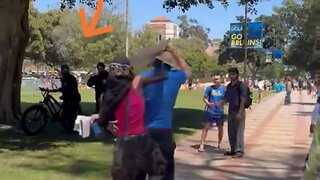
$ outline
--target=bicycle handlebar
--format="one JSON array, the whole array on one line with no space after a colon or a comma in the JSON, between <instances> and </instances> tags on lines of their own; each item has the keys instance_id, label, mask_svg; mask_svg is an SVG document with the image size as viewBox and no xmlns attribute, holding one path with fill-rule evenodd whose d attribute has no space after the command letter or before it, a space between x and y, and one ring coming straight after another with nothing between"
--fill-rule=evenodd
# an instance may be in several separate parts
<instances>
[{"instance_id":1,"label":"bicycle handlebar","mask_svg":"<svg viewBox=\"0 0 320 180\"><path fill-rule=\"evenodd\" d=\"M42 91L49 92L49 89L47 88L39 87L39 90Z\"/></svg>"}]
</instances>

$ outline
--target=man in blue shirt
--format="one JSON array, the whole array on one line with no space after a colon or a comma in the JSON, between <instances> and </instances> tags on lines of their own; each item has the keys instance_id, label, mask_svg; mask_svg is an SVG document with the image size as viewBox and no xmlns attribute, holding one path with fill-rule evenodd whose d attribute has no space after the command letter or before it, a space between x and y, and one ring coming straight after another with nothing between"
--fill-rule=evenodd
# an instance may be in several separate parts
<instances>
[{"instance_id":1,"label":"man in blue shirt","mask_svg":"<svg viewBox=\"0 0 320 180\"><path fill-rule=\"evenodd\" d=\"M222 105L221 104L221 100L222 102L225 93L225 89L221 86L221 75L214 75L212 76L214 83L214 85L206 88L203 100L206 105L205 112L205 118L204 127L202 131L200 146L198 150L199 152L203 152L204 150L204 143L209 129L213 123L217 123L216 124L218 128L218 148L220 149L221 142L223 137L224 113L224 110Z\"/></svg>"},{"instance_id":2,"label":"man in blue shirt","mask_svg":"<svg viewBox=\"0 0 320 180\"><path fill-rule=\"evenodd\" d=\"M173 138L172 129L172 122L173 110L180 87L191 75L190 68L185 61L181 58L169 47L153 62L153 69L142 73L141 76L149 76L157 73L160 71L167 73L167 80L161 81L151 84L145 86L143 90L144 91L145 105L145 118L148 131L153 141L159 144L160 149L167 162L166 172L163 180L174 180L174 153L176 145ZM140 174L136 179L144 179L145 175ZM171 58L171 61L167 60Z\"/></svg>"}]
</instances>

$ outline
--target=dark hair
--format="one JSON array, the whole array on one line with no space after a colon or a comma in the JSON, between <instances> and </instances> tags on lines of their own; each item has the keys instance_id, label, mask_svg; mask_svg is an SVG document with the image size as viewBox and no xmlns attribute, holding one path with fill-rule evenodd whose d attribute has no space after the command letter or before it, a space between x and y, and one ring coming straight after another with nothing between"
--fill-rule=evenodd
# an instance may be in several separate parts
<instances>
[{"instance_id":1,"label":"dark hair","mask_svg":"<svg viewBox=\"0 0 320 180\"><path fill-rule=\"evenodd\" d=\"M61 66L61 71L64 70L68 70L69 72L70 69L68 65L64 64L62 65Z\"/></svg>"},{"instance_id":2,"label":"dark hair","mask_svg":"<svg viewBox=\"0 0 320 180\"><path fill-rule=\"evenodd\" d=\"M228 69L228 73L237 73L235 74L239 75L239 70L235 67L230 68Z\"/></svg>"},{"instance_id":3,"label":"dark hair","mask_svg":"<svg viewBox=\"0 0 320 180\"><path fill-rule=\"evenodd\" d=\"M105 64L101 62L100 61L97 65L97 69L98 68L100 67L105 68Z\"/></svg>"},{"instance_id":4,"label":"dark hair","mask_svg":"<svg viewBox=\"0 0 320 180\"><path fill-rule=\"evenodd\" d=\"M219 76L222 78L222 75L218 73L214 73L210 75L212 76L210 77Z\"/></svg>"},{"instance_id":5,"label":"dark hair","mask_svg":"<svg viewBox=\"0 0 320 180\"><path fill-rule=\"evenodd\" d=\"M159 69L161 68L163 62L160 60L156 58L152 63L153 67Z\"/></svg>"},{"instance_id":6,"label":"dark hair","mask_svg":"<svg viewBox=\"0 0 320 180\"><path fill-rule=\"evenodd\" d=\"M130 60L125 56L118 56L114 58L111 63L116 63L126 65L131 66Z\"/></svg>"},{"instance_id":7,"label":"dark hair","mask_svg":"<svg viewBox=\"0 0 320 180\"><path fill-rule=\"evenodd\" d=\"M161 60L156 58L153 62L153 67L156 69L162 69L163 67L167 70L173 69L172 68L169 64L165 63Z\"/></svg>"}]
</instances>

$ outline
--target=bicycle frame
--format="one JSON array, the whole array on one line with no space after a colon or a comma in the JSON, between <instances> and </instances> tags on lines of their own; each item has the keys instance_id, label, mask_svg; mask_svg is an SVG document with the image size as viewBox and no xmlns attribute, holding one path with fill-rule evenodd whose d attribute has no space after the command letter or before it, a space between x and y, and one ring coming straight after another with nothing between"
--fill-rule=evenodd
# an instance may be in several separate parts
<instances>
[{"instance_id":1,"label":"bicycle frame","mask_svg":"<svg viewBox=\"0 0 320 180\"><path fill-rule=\"evenodd\" d=\"M44 99L44 100L39 103L41 103L45 105L51 114L51 115L58 114L59 114L62 108L62 105L51 95L50 94L48 91L45 91L42 95Z\"/></svg>"}]
</instances>

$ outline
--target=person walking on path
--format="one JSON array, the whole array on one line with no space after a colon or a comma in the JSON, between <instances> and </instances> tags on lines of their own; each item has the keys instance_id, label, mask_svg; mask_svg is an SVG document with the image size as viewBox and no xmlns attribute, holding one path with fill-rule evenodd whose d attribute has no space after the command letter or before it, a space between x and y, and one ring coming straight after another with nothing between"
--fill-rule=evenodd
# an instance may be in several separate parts
<instances>
[{"instance_id":1,"label":"person walking on path","mask_svg":"<svg viewBox=\"0 0 320 180\"><path fill-rule=\"evenodd\" d=\"M153 62L153 69L142 73L142 77L152 75L160 71L163 71L167 73L167 80L147 85L143 89L144 93L146 109L145 113L146 123L148 128L148 132L154 142L159 144L160 149L163 155L167 162L166 172L163 180L174 180L175 172L174 168L175 164L174 159L174 153L176 146L173 137L172 126L173 110L180 87L186 80L190 78L191 73L190 68L185 61L185 60L178 56L172 48L168 46L162 54L156 58ZM146 174L141 173L137 180L145 179Z\"/></svg>"},{"instance_id":2,"label":"person walking on path","mask_svg":"<svg viewBox=\"0 0 320 180\"><path fill-rule=\"evenodd\" d=\"M101 96L106 89L107 87L107 80L109 75L108 71L105 70L105 64L103 63L98 63L97 66L98 73L90 77L87 83L88 86L90 87L94 87L95 89L95 93L96 107L95 111L96 113L99 112L100 106L100 102Z\"/></svg>"},{"instance_id":3,"label":"person walking on path","mask_svg":"<svg viewBox=\"0 0 320 180\"><path fill-rule=\"evenodd\" d=\"M293 86L290 76L287 76L285 81L286 81L285 83L286 87L286 91L285 104L287 105L291 105L291 95L293 87Z\"/></svg>"},{"instance_id":4,"label":"person walking on path","mask_svg":"<svg viewBox=\"0 0 320 180\"><path fill-rule=\"evenodd\" d=\"M245 104L247 89L244 83L239 81L239 72L237 68L230 68L228 71L231 82L227 87L224 98L225 102L229 103L228 118L228 132L230 148L230 151L226 151L225 154L227 156L232 156L235 158L239 158L243 157L244 153L244 141L245 119Z\"/></svg>"},{"instance_id":5,"label":"person walking on path","mask_svg":"<svg viewBox=\"0 0 320 180\"><path fill-rule=\"evenodd\" d=\"M260 81L258 83L258 103L260 103L262 98L265 85L265 81L264 80L260 78Z\"/></svg>"},{"instance_id":6,"label":"person walking on path","mask_svg":"<svg viewBox=\"0 0 320 180\"><path fill-rule=\"evenodd\" d=\"M207 134L209 129L212 125L215 122L218 128L218 148L220 149L221 144L223 136L224 116L224 110L222 104L221 106L221 102L223 98L225 93L225 89L221 86L221 75L214 75L212 76L214 84L214 85L206 88L203 100L206 105L205 112L205 118L204 127L202 131L201 137L200 146L198 150L200 152L204 152L204 144L207 137Z\"/></svg>"},{"instance_id":7,"label":"person walking on path","mask_svg":"<svg viewBox=\"0 0 320 180\"><path fill-rule=\"evenodd\" d=\"M298 79L298 90L300 94L302 94L303 86L303 80L300 76Z\"/></svg>"}]
</instances>

